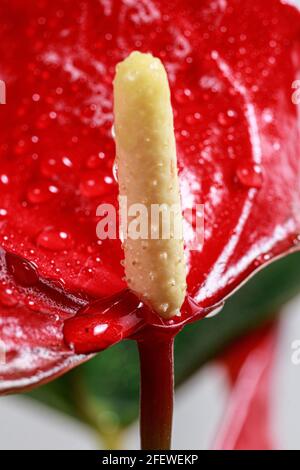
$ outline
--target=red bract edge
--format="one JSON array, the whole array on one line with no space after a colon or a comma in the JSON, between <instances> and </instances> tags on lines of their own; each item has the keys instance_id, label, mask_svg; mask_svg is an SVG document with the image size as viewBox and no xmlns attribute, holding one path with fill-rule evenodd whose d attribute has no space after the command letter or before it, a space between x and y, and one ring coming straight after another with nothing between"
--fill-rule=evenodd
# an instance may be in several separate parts
<instances>
[{"instance_id":1,"label":"red bract edge","mask_svg":"<svg viewBox=\"0 0 300 470\"><path fill-rule=\"evenodd\" d=\"M59 8L48 0L33 1L3 0L0 7L0 77L7 87L7 104L0 107L0 202L1 277L0 294L0 335L7 362L0 366L0 393L26 388L48 380L89 357L75 354L69 343L79 352L97 352L145 327L144 315L148 312L131 298L129 304L121 261L123 256L120 240L98 241L96 235L96 208L101 202L117 204L118 185L113 177L114 145L112 134L112 81L117 63L133 50L150 52L161 58L167 69L172 93L183 207L185 211L198 204L204 204L205 224L204 245L200 251L187 251L188 271L188 296L180 318L173 323L174 329L205 315L229 296L251 275L273 260L299 248L299 139L298 108L292 101L292 85L299 75L300 55L300 13L293 7L274 0L231 0L219 2L194 0L118 2L80 1L64 0ZM188 247L194 233L193 220L188 216L184 223L185 240Z\"/></svg>"},{"instance_id":2,"label":"red bract edge","mask_svg":"<svg viewBox=\"0 0 300 470\"><path fill-rule=\"evenodd\" d=\"M222 420L214 446L215 450L277 450L277 437L272 426L274 410L272 404L274 366L278 341L278 323L271 323L241 339L228 348L221 360L227 370L231 389L229 394L227 408Z\"/></svg>"}]
</instances>

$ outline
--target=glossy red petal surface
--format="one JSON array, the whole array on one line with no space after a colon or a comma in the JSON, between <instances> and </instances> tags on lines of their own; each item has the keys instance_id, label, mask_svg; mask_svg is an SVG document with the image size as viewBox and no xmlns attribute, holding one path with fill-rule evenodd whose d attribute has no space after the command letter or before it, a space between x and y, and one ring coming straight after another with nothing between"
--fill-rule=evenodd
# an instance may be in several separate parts
<instances>
[{"instance_id":1,"label":"glossy red petal surface","mask_svg":"<svg viewBox=\"0 0 300 470\"><path fill-rule=\"evenodd\" d=\"M35 308L20 293L20 281L3 263L1 293L0 336L7 345L7 358L13 350L22 361L23 367L10 360L0 370L1 381L24 375L29 383L38 382L37 370L50 376L57 363L51 357L52 352L61 364L71 352L64 346L62 334L63 322L92 300L119 294L124 288L121 243L113 240L96 241L96 207L102 202L117 204L118 188L113 176L114 146L112 135L112 80L116 63L134 49L151 52L162 59L168 71L172 91L183 204L185 210L204 203L205 232L203 247L199 239L198 251L190 251L194 230L192 218L186 214L185 235L187 245L189 302L196 302L196 308L184 308L182 321L189 321L191 312L203 315L203 310L223 300L252 273L274 258L297 247L299 230L299 124L297 106L292 103L292 83L297 78L300 62L300 18L297 10L276 0L158 1L63 0L59 4L49 0L2 0L0 8L0 77L7 84L7 104L0 107L0 239L2 248L34 263L41 282L58 282L59 288L73 295L77 303L72 312L44 298L50 294L41 293L40 285L26 285ZM116 336L120 324L117 320L92 345L96 351L135 331L134 322L125 321L126 328ZM35 314L41 323L39 328L46 333L35 342L23 331L35 331ZM44 303L50 303L59 319L55 324L49 312L42 314ZM48 351L49 357L38 358L33 344ZM14 292L8 296L15 305L7 305L7 274ZM78 337L83 338L84 322L75 319ZM99 317L99 326L106 322L106 317ZM137 316L136 329L142 326Z\"/></svg>"}]
</instances>

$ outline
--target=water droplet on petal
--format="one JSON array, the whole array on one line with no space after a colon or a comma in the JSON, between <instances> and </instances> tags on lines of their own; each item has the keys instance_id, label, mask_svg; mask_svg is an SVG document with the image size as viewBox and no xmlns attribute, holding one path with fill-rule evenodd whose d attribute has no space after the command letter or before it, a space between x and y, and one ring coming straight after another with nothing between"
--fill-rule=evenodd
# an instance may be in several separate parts
<instances>
[{"instance_id":1,"label":"water droplet on petal","mask_svg":"<svg viewBox=\"0 0 300 470\"><path fill-rule=\"evenodd\" d=\"M263 112L262 115L263 120L267 123L269 124L273 122L274 117L273 113L271 109L266 108Z\"/></svg>"},{"instance_id":2,"label":"water droplet on petal","mask_svg":"<svg viewBox=\"0 0 300 470\"><path fill-rule=\"evenodd\" d=\"M70 168L74 165L73 164L69 157L65 156L62 159L63 164L67 167Z\"/></svg>"},{"instance_id":3,"label":"water droplet on petal","mask_svg":"<svg viewBox=\"0 0 300 470\"><path fill-rule=\"evenodd\" d=\"M0 208L0 218L3 218L7 216L7 210L3 208Z\"/></svg>"},{"instance_id":4,"label":"water droplet on petal","mask_svg":"<svg viewBox=\"0 0 300 470\"><path fill-rule=\"evenodd\" d=\"M39 280L37 268L35 264L20 257L16 255L10 253L6 253L6 263L8 272L13 275L15 279L20 285L29 287L30 286L34 286Z\"/></svg>"},{"instance_id":5,"label":"water droplet on petal","mask_svg":"<svg viewBox=\"0 0 300 470\"><path fill-rule=\"evenodd\" d=\"M86 162L86 167L89 169L94 169L99 168L103 165L103 161L105 158L105 154L104 152L100 152L96 155L94 155L94 154L89 157Z\"/></svg>"},{"instance_id":6,"label":"water droplet on petal","mask_svg":"<svg viewBox=\"0 0 300 470\"><path fill-rule=\"evenodd\" d=\"M27 194L27 199L29 203L36 204L46 202L50 200L53 196L59 192L59 191L58 187L52 184L44 183L38 183L33 185L28 189Z\"/></svg>"},{"instance_id":7,"label":"water droplet on petal","mask_svg":"<svg viewBox=\"0 0 300 470\"><path fill-rule=\"evenodd\" d=\"M176 103L182 104L192 99L193 97L192 92L190 89L186 88L184 89L177 89L175 92L175 100L178 102Z\"/></svg>"},{"instance_id":8,"label":"water droplet on petal","mask_svg":"<svg viewBox=\"0 0 300 470\"><path fill-rule=\"evenodd\" d=\"M109 185L113 183L113 178L110 176L105 176L104 178L104 182Z\"/></svg>"},{"instance_id":9,"label":"water droplet on petal","mask_svg":"<svg viewBox=\"0 0 300 470\"><path fill-rule=\"evenodd\" d=\"M97 197L107 193L109 189L108 184L107 178L110 178L109 183L113 182L113 179L111 177L105 176L101 173L97 175L98 174L92 174L88 173L82 177L79 188L82 195L89 198Z\"/></svg>"},{"instance_id":10,"label":"water droplet on petal","mask_svg":"<svg viewBox=\"0 0 300 470\"><path fill-rule=\"evenodd\" d=\"M109 325L107 324L98 324L100 325L96 325L93 331L93 333L95 336L100 335L106 331L108 329Z\"/></svg>"},{"instance_id":11,"label":"water droplet on petal","mask_svg":"<svg viewBox=\"0 0 300 470\"><path fill-rule=\"evenodd\" d=\"M261 169L258 165L254 165L252 166L241 166L237 168L236 174L239 181L245 186L249 188L257 188L257 189L261 188L261 187L263 183L263 174Z\"/></svg>"},{"instance_id":12,"label":"water droplet on petal","mask_svg":"<svg viewBox=\"0 0 300 470\"><path fill-rule=\"evenodd\" d=\"M57 113L53 111L49 113L50 120L51 119L53 120L56 119L57 115Z\"/></svg>"},{"instance_id":13,"label":"water droplet on petal","mask_svg":"<svg viewBox=\"0 0 300 470\"><path fill-rule=\"evenodd\" d=\"M7 287L1 287L0 290L0 303L5 306L8 307L12 307L16 305L17 303L17 301L14 295L14 294L13 290Z\"/></svg>"},{"instance_id":14,"label":"water droplet on petal","mask_svg":"<svg viewBox=\"0 0 300 470\"><path fill-rule=\"evenodd\" d=\"M218 118L218 122L223 126L231 126L236 118L237 118L237 112L231 109L229 109L225 112L223 112L219 113Z\"/></svg>"},{"instance_id":15,"label":"water droplet on petal","mask_svg":"<svg viewBox=\"0 0 300 470\"><path fill-rule=\"evenodd\" d=\"M73 164L72 160L66 155L62 157L52 157L45 159L44 158L41 162L41 167L40 167L42 175L48 178L54 178L61 173L68 174L69 170L73 165Z\"/></svg>"},{"instance_id":16,"label":"water droplet on petal","mask_svg":"<svg viewBox=\"0 0 300 470\"><path fill-rule=\"evenodd\" d=\"M58 164L56 159L54 158L48 158L50 159L44 160L42 161L41 166L41 171L43 175L47 177L51 177L56 176L56 175L58 172Z\"/></svg>"},{"instance_id":17,"label":"water droplet on petal","mask_svg":"<svg viewBox=\"0 0 300 470\"><path fill-rule=\"evenodd\" d=\"M51 251L61 251L69 249L72 243L71 237L68 233L64 231L60 231L52 229L44 229L38 236L36 241L37 245Z\"/></svg>"},{"instance_id":18,"label":"water droplet on petal","mask_svg":"<svg viewBox=\"0 0 300 470\"><path fill-rule=\"evenodd\" d=\"M1 174L0 176L0 180L2 184L7 185L9 183L9 179L8 175L4 174Z\"/></svg>"}]
</instances>

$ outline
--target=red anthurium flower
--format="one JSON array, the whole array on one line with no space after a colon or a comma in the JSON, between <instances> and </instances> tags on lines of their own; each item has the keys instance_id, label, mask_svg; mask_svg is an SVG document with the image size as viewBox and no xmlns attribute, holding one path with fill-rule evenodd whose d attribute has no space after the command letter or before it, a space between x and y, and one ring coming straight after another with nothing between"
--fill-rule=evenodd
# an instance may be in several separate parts
<instances>
[{"instance_id":1,"label":"red anthurium flower","mask_svg":"<svg viewBox=\"0 0 300 470\"><path fill-rule=\"evenodd\" d=\"M65 0L58 4L48 0L33 1L3 0L0 7L0 77L7 87L7 104L0 107L0 240L1 244L0 337L6 348L6 365L0 365L0 392L25 388L54 377L87 358L76 353L98 351L134 333L145 325L145 310L126 289L121 263L123 255L120 240L98 240L96 234L96 208L102 202L117 204L118 186L113 176L114 146L112 135L112 82L116 64L133 50L149 51L162 59L168 71L172 91L183 206L185 210L204 203L205 232L203 245L193 252L188 249L194 236L193 218L187 214L185 220L188 266L188 297L179 321L183 323L204 315L228 296L252 273L273 259L297 248L300 234L299 147L298 108L292 101L293 85L300 67L300 16L296 9L277 0L223 0L129 1Z\"/></svg>"}]
</instances>

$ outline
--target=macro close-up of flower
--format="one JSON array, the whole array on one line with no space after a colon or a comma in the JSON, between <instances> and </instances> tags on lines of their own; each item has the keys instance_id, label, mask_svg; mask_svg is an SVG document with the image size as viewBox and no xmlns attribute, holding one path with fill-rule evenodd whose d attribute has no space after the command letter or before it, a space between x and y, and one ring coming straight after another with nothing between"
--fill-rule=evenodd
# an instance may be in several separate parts
<instances>
[{"instance_id":1,"label":"macro close-up of flower","mask_svg":"<svg viewBox=\"0 0 300 470\"><path fill-rule=\"evenodd\" d=\"M94 0L0 0L0 396L0 420L12 431L0 430L0 449L85 449L79 430L78 444L34 436L28 444L17 433L26 424L28 435L44 434L32 423L40 413L39 427L54 421L58 433L73 423L93 435L87 447L95 449L190 450L273 450L300 447L296 422L300 414L296 399L300 384L296 367L300 362L300 321L295 321L300 306L300 15L296 1L266 0ZM294 421L290 423L285 394L295 393ZM296 326L288 340L283 334L294 320ZM274 380L286 385L286 393L279 393ZM137 419L139 436L129 437ZM212 383L212 393L201 392ZM212 369L218 388L209 377ZM291 366L293 378L286 381Z\"/></svg>"}]
</instances>

